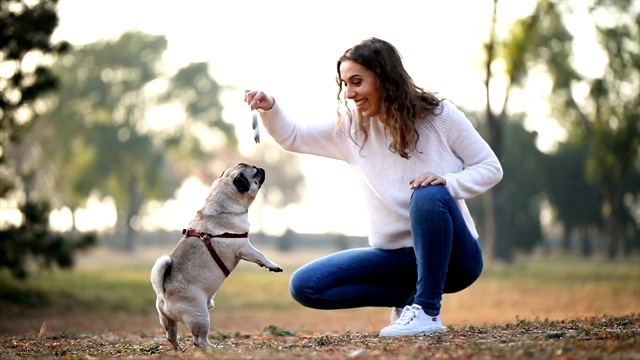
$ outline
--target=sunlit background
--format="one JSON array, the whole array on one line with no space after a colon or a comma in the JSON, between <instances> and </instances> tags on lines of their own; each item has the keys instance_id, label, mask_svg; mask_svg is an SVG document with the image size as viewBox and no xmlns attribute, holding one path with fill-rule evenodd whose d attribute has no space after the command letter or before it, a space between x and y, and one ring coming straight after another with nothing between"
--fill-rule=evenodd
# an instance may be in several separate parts
<instances>
[{"instance_id":1,"label":"sunlit background","mask_svg":"<svg viewBox=\"0 0 640 360\"><path fill-rule=\"evenodd\" d=\"M561 322L572 329L564 333L573 350L577 339L614 357L612 348L630 348L628 328L637 327L640 302L639 226L640 219L640 131L637 102L640 77L632 60L640 54L637 0L489 0L305 1L115 0L0 0L0 119L0 334L36 334L46 356L76 353L64 340L85 333L125 330L139 342L156 342L161 336L148 272L156 258L175 246L181 232L201 206L211 181L236 160L267 167L267 181L250 210L251 241L286 270L276 275L242 261L216 301L213 331L254 333L271 323L285 327L348 335L378 330L388 322L388 309L368 308L318 313L299 305L288 294L290 274L303 264L337 250L366 245L368 219L357 183L347 164L325 158L288 153L278 148L262 126L262 142L254 143L250 112L243 101L244 89L261 89L272 95L292 117L303 123L336 116L336 61L346 49L371 36L391 41L403 55L406 67L417 84L454 102L501 155L506 177L495 189L467 202L478 227L486 266L480 279L470 289L442 299L447 324L482 337L476 326L516 321L515 329L531 330L531 319L545 327L535 351L559 345L553 321L595 315L627 317L599 323L606 335L597 335L581 322ZM61 80L58 89L29 87L46 78L47 71L35 72L40 62ZM56 46L67 41L73 45L69 52L55 55L41 46L44 41ZM11 339L3 349L22 355L29 350ZM489 121L501 116L502 101L508 105L501 125ZM520 59L523 73L507 73ZM485 44L495 44L497 51L488 57ZM493 6L497 3L497 25L492 27ZM488 58L491 66L488 89L485 85ZM50 41L55 15L60 23ZM135 346L142 351L160 348Z\"/></svg>"},{"instance_id":2,"label":"sunlit background","mask_svg":"<svg viewBox=\"0 0 640 360\"><path fill-rule=\"evenodd\" d=\"M492 0L394 1L392 7L388 1L325 1L318 2L258 1L225 2L188 0L178 2L143 0L133 1L117 0L103 1L61 0L59 6L60 23L54 35L53 41L66 40L75 45L116 38L124 32L135 29L146 33L164 35L169 42L163 61L178 68L197 61L209 61L216 82L235 87L238 91L226 91L222 96L225 120L236 124L242 154L261 150L252 140L249 114L243 101L243 89L261 89L276 97L290 114L303 120L331 116L335 113L335 62L344 50L368 37L378 37L393 43L403 55L407 69L418 85L447 97L465 109L479 110L484 107L483 62L482 46L488 35L492 8ZM287 229L305 233L339 232L349 235L366 235L366 214L352 175L345 164L313 156L301 156L301 163L306 179L307 192L302 202L282 209L263 211L259 219L252 213L253 222L260 221L260 229L277 236ZM531 77L531 85L512 98L510 110L528 112L527 128L539 131L538 146L543 150L551 149L556 141L566 136L565 131L547 116L547 106L542 96L549 92L550 82L545 76ZM174 198L161 205L151 206L141 224L147 228L179 229L184 227L203 198L208 186L193 178L183 183ZM595 42L593 25L585 7L576 6L575 13L567 18L567 25L574 36L576 68L587 75L595 76L605 60ZM76 210L78 230L104 230L114 226L116 219L113 200L94 198L89 200L86 208ZM500 2L498 30L504 33L510 23L532 11L535 0ZM71 212L65 208L52 212L52 224L62 230L70 226ZM149 112L151 122L171 121L171 111Z\"/></svg>"}]
</instances>

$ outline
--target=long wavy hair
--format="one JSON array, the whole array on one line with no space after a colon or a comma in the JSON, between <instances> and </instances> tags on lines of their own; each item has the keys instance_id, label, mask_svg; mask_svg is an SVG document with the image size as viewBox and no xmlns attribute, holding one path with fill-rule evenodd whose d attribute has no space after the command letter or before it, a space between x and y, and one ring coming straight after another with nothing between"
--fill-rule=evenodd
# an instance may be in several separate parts
<instances>
[{"instance_id":1,"label":"long wavy hair","mask_svg":"<svg viewBox=\"0 0 640 360\"><path fill-rule=\"evenodd\" d=\"M337 62L337 74L336 81L339 87L337 97L340 107L344 107L349 110L345 91L343 91L344 82L340 75L340 66L345 61L353 61L367 68L375 73L377 77L377 86L381 96L381 113L378 117L392 140L388 148L407 160L411 152L416 151L419 138L418 127L421 122L426 120L428 116L434 113L442 100L433 93L417 86L404 68L401 55L393 45L383 40L375 38L369 38L344 52ZM357 126L357 132L362 133L363 139L361 145L351 134L351 139L362 148L367 140L368 134L362 113L358 111L358 120L356 121L352 118L351 111L347 111L350 127Z\"/></svg>"}]
</instances>

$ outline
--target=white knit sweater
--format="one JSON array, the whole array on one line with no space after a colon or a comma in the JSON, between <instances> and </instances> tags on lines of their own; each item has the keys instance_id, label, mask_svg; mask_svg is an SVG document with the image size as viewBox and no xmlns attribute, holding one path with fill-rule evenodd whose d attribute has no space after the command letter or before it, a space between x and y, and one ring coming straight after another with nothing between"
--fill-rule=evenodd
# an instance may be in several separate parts
<instances>
[{"instance_id":1,"label":"white knit sweater","mask_svg":"<svg viewBox=\"0 0 640 360\"><path fill-rule=\"evenodd\" d=\"M419 129L419 141L416 152L411 153L408 160L389 150L389 138L380 122L373 118L367 124L369 136L363 148L355 144L348 135L347 121L336 131L336 119L321 123L304 123L291 121L277 103L271 110L261 112L263 124L272 137L286 150L301 153L312 154L346 161L355 172L363 188L363 193L369 213L370 227L369 243L372 247L390 249L413 246L409 216L409 206L411 194L410 181L429 170L446 178L446 187L455 199L472 234L478 239L476 227L464 201L487 191L501 180L503 172L500 163L492 150L461 111L449 102L443 101L439 109Z\"/></svg>"}]
</instances>

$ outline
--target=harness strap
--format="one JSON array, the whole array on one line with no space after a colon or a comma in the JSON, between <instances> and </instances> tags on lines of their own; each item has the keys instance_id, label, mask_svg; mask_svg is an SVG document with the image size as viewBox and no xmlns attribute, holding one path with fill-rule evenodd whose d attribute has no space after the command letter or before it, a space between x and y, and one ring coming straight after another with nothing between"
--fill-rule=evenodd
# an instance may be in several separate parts
<instances>
[{"instance_id":1,"label":"harness strap","mask_svg":"<svg viewBox=\"0 0 640 360\"><path fill-rule=\"evenodd\" d=\"M239 234L235 233L225 233L217 235L213 235L206 233L202 233L192 229L183 229L182 234L188 237L199 237L204 243L213 259L218 265L227 278L230 274L230 271L224 263L213 247L210 238L247 238L249 233L243 233Z\"/></svg>"},{"instance_id":2,"label":"harness strap","mask_svg":"<svg viewBox=\"0 0 640 360\"><path fill-rule=\"evenodd\" d=\"M229 270L223 262L222 260L214 249L212 245L209 237L204 237L202 239L207 248L209 252L213 258L225 275L227 278L230 274Z\"/></svg>"}]
</instances>

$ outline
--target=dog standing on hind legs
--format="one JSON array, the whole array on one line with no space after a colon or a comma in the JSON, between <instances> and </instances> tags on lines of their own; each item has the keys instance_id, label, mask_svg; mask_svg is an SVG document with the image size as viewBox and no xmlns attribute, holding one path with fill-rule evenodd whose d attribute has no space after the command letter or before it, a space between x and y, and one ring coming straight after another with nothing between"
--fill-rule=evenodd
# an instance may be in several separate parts
<instances>
[{"instance_id":1,"label":"dog standing on hind legs","mask_svg":"<svg viewBox=\"0 0 640 360\"><path fill-rule=\"evenodd\" d=\"M214 308L213 298L225 279L241 260L253 262L274 272L282 272L283 268L270 260L250 243L248 236L249 228L248 209L265 180L265 173L263 169L248 164L240 163L227 169L211 185L205 203L190 222L188 229L183 230L183 236L170 255L164 255L157 259L151 271L151 283L157 295L156 306L160 321L165 330L167 339L176 350L185 351L178 341L178 325L181 321L192 334L194 345L205 348L213 347L208 338L210 320L208 311Z\"/></svg>"}]
</instances>

